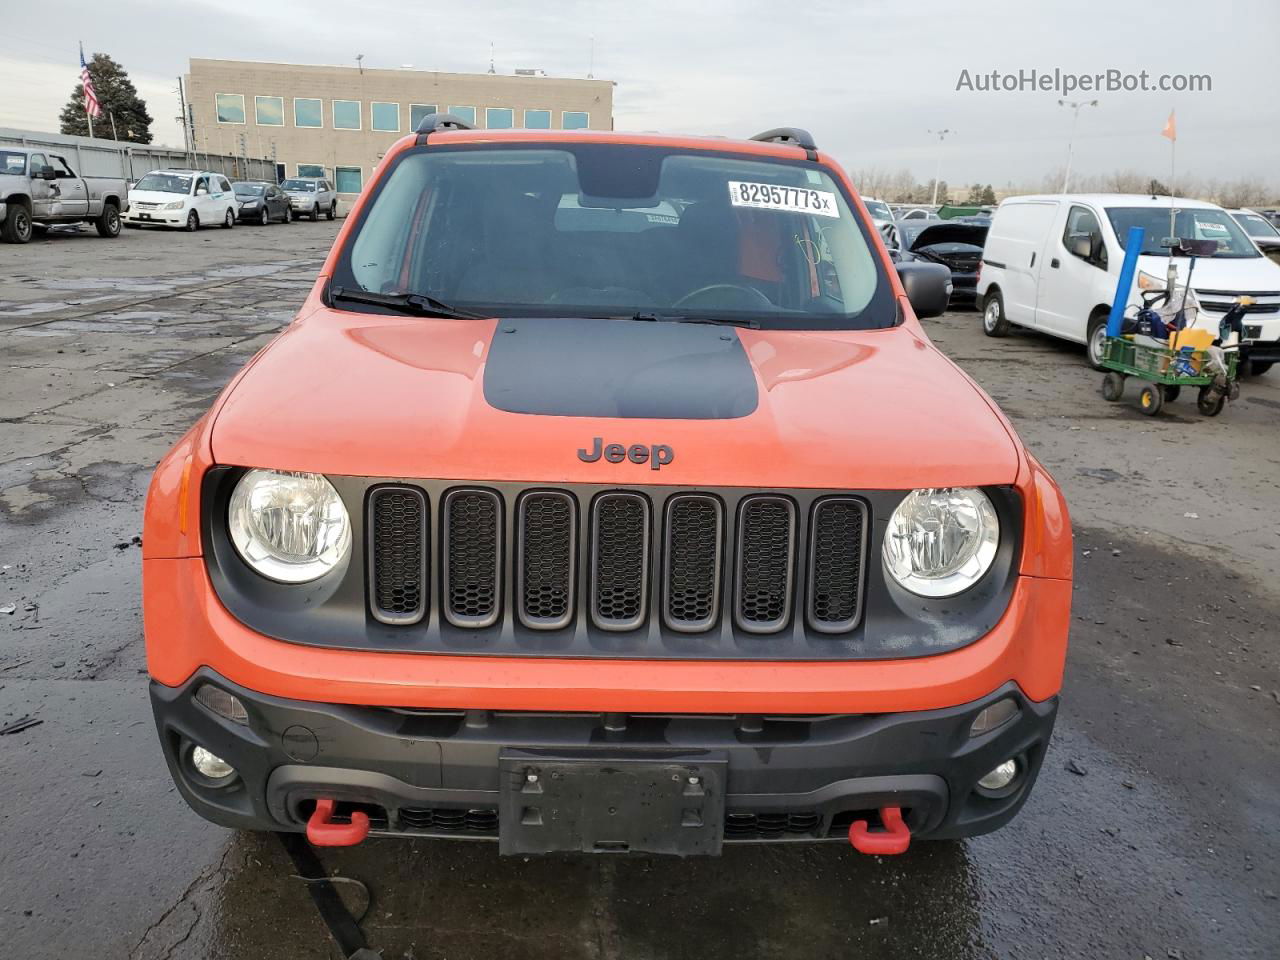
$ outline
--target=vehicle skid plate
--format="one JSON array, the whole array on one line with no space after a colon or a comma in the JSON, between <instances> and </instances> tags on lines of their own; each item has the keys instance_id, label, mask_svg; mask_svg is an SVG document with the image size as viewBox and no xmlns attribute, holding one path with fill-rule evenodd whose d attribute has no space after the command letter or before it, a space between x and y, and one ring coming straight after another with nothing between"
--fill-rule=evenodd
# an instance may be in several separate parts
<instances>
[{"instance_id":1,"label":"vehicle skid plate","mask_svg":"<svg viewBox=\"0 0 1280 960\"><path fill-rule=\"evenodd\" d=\"M722 844L727 756L719 752L673 753L597 753L573 755L507 750L500 757L499 845L501 855L566 851L600 853L639 852L680 855L719 855Z\"/></svg>"}]
</instances>

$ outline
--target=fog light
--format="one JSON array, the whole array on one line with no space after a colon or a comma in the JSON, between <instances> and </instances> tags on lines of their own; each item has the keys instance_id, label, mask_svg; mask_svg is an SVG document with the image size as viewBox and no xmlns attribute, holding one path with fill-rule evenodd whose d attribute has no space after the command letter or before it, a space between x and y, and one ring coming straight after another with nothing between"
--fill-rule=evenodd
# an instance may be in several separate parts
<instances>
[{"instance_id":1,"label":"fog light","mask_svg":"<svg viewBox=\"0 0 1280 960\"><path fill-rule=\"evenodd\" d=\"M978 786L984 790L994 792L1003 791L1013 783L1018 773L1018 765L1016 759L1008 759L994 768L978 781Z\"/></svg>"},{"instance_id":2,"label":"fog light","mask_svg":"<svg viewBox=\"0 0 1280 960\"><path fill-rule=\"evenodd\" d=\"M191 755L191 762L194 768L203 776L211 780L222 780L234 775L236 771L231 765L202 746L194 746Z\"/></svg>"},{"instance_id":3,"label":"fog light","mask_svg":"<svg viewBox=\"0 0 1280 960\"><path fill-rule=\"evenodd\" d=\"M1009 720L1016 714L1018 710L1016 701L1011 698L1005 698L981 710L971 725L970 736L975 737L995 729Z\"/></svg>"},{"instance_id":4,"label":"fog light","mask_svg":"<svg viewBox=\"0 0 1280 960\"><path fill-rule=\"evenodd\" d=\"M240 699L230 693L209 684L204 684L196 691L195 700L216 714L237 723L247 725L248 721L247 711Z\"/></svg>"}]
</instances>

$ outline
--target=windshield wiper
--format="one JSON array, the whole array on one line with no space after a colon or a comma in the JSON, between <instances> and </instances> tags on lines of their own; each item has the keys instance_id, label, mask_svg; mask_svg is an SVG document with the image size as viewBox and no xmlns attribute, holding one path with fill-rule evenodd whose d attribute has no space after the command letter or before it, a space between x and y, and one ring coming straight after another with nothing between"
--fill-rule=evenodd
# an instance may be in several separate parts
<instances>
[{"instance_id":1,"label":"windshield wiper","mask_svg":"<svg viewBox=\"0 0 1280 960\"><path fill-rule=\"evenodd\" d=\"M427 295L411 293L379 293L336 286L330 288L330 302L344 301L379 306L414 316L459 319L485 319L484 315L471 312L457 308Z\"/></svg>"},{"instance_id":2,"label":"windshield wiper","mask_svg":"<svg viewBox=\"0 0 1280 960\"><path fill-rule=\"evenodd\" d=\"M729 326L753 329L760 329L760 323L756 320L741 318L733 318L661 313L638 311L628 317L612 317L608 319L627 319L635 321L686 323Z\"/></svg>"}]
</instances>

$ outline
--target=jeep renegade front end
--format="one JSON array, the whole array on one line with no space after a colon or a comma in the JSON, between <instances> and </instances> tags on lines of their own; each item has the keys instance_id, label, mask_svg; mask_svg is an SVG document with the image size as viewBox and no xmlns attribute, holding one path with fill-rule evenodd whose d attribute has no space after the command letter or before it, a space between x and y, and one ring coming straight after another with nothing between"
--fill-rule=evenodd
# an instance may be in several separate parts
<instances>
[{"instance_id":1,"label":"jeep renegade front end","mask_svg":"<svg viewBox=\"0 0 1280 960\"><path fill-rule=\"evenodd\" d=\"M943 309L946 282L920 264L894 269L847 175L800 130L773 131L748 141L569 131L481 131L436 115L389 152L344 226L298 318L253 359L157 468L147 502L143 602L152 698L162 746L179 791L199 814L230 827L307 832L314 843L346 844L373 835L491 837L505 854L554 851L717 853L724 842L848 838L863 851L903 850L909 837L975 836L1008 822L1028 796L1051 736L1065 656L1071 595L1071 533L1062 495L989 398L930 343L917 318Z\"/></svg>"}]
</instances>

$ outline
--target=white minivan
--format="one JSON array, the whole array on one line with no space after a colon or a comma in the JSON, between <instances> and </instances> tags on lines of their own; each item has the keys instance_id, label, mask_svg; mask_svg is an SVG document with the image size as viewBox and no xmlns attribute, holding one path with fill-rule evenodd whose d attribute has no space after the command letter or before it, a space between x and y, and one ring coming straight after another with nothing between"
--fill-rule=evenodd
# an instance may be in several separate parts
<instances>
[{"instance_id":1,"label":"white minivan","mask_svg":"<svg viewBox=\"0 0 1280 960\"><path fill-rule=\"evenodd\" d=\"M1255 298L1245 317L1241 351L1255 375L1264 372L1280 358L1280 266L1263 256L1232 217L1222 208L1200 201L1136 195L1104 194L1008 197L996 210L986 239L976 297L982 306L984 331L991 336L1004 336L1011 323L1087 345L1090 362L1098 366L1107 318L1116 289L1129 228L1143 226L1146 234L1137 269L1164 282L1169 267L1168 248L1162 245L1170 236L1219 241L1216 254L1197 259L1192 284L1210 329L1240 295ZM1187 259L1176 258L1180 283L1186 280ZM1135 288L1130 303L1140 302Z\"/></svg>"},{"instance_id":2,"label":"white minivan","mask_svg":"<svg viewBox=\"0 0 1280 960\"><path fill-rule=\"evenodd\" d=\"M126 226L169 226L194 231L203 225L220 225L228 229L235 226L238 210L238 203L228 178L216 172L184 169L168 169L149 172L130 189L128 205L123 217Z\"/></svg>"}]
</instances>

